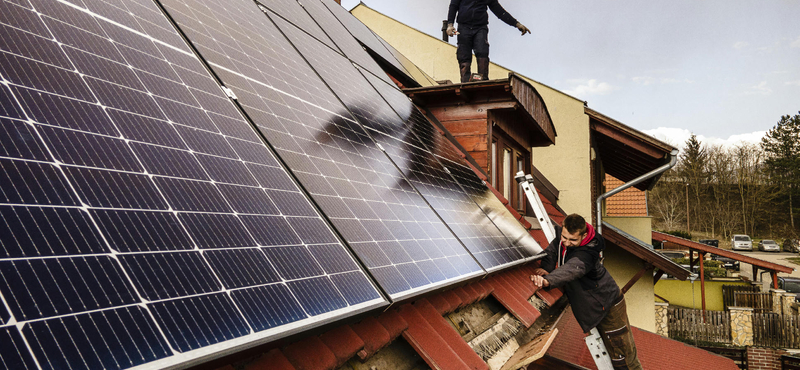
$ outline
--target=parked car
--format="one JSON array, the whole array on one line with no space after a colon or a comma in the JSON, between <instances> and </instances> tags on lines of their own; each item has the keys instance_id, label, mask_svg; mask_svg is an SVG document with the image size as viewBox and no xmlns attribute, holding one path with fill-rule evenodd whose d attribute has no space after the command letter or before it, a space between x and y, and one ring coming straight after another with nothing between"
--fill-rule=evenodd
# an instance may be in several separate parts
<instances>
[{"instance_id":1,"label":"parked car","mask_svg":"<svg viewBox=\"0 0 800 370\"><path fill-rule=\"evenodd\" d=\"M797 293L796 300L800 302L800 278L788 277L778 277L778 284L779 288L791 293Z\"/></svg>"},{"instance_id":2,"label":"parked car","mask_svg":"<svg viewBox=\"0 0 800 370\"><path fill-rule=\"evenodd\" d=\"M762 251L775 252L780 252L781 249L778 243L773 240L765 239L761 240L758 244L758 250Z\"/></svg>"},{"instance_id":3,"label":"parked car","mask_svg":"<svg viewBox=\"0 0 800 370\"><path fill-rule=\"evenodd\" d=\"M721 262L723 267L729 270L732 270L739 271L740 266L739 261L738 261L734 259L714 254L711 254L711 259L717 261Z\"/></svg>"},{"instance_id":4,"label":"parked car","mask_svg":"<svg viewBox=\"0 0 800 370\"><path fill-rule=\"evenodd\" d=\"M752 242L751 238L747 235L738 234L733 236L731 243L733 250L741 250L752 251L753 249Z\"/></svg>"},{"instance_id":5,"label":"parked car","mask_svg":"<svg viewBox=\"0 0 800 370\"><path fill-rule=\"evenodd\" d=\"M715 239L701 239L697 242L708 245L718 248L719 248L719 240Z\"/></svg>"},{"instance_id":6,"label":"parked car","mask_svg":"<svg viewBox=\"0 0 800 370\"><path fill-rule=\"evenodd\" d=\"M786 251L796 253L796 252L800 252L800 239L786 239L783 244L783 250Z\"/></svg>"}]
</instances>

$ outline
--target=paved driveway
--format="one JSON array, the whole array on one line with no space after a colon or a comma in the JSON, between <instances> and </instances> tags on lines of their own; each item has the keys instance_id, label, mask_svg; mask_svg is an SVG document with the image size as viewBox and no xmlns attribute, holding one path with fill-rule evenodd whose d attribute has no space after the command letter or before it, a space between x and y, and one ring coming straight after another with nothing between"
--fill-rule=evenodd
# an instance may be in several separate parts
<instances>
[{"instance_id":1,"label":"paved driveway","mask_svg":"<svg viewBox=\"0 0 800 370\"><path fill-rule=\"evenodd\" d=\"M793 264L787 260L787 258L798 257L798 253L780 252L763 252L755 250L757 251L749 252L737 251L737 253L775 263L794 268L796 269L791 274L779 273L778 276L785 276L800 277L800 265ZM740 274L754 280L759 280L757 279L752 279L752 269L750 264L740 263ZM763 279L769 281L770 279L768 273L763 273ZM761 274L763 270L759 269L759 274Z\"/></svg>"}]
</instances>

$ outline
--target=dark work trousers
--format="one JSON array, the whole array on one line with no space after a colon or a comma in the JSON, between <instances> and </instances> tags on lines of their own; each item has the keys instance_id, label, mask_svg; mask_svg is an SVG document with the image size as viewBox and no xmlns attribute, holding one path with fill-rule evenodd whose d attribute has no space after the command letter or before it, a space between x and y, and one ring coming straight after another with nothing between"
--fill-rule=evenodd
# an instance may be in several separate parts
<instances>
[{"instance_id":1,"label":"dark work trousers","mask_svg":"<svg viewBox=\"0 0 800 370\"><path fill-rule=\"evenodd\" d=\"M463 26L460 25L458 29L459 34L457 36L457 59L459 63L471 63L473 50L476 58L489 58L488 26L475 27Z\"/></svg>"},{"instance_id":2,"label":"dark work trousers","mask_svg":"<svg viewBox=\"0 0 800 370\"><path fill-rule=\"evenodd\" d=\"M615 302L604 319L596 326L603 339L607 350L612 360L612 364L615 369L620 369L641 370L642 367L637 357L637 352L628 320L624 296L621 295Z\"/></svg>"}]
</instances>

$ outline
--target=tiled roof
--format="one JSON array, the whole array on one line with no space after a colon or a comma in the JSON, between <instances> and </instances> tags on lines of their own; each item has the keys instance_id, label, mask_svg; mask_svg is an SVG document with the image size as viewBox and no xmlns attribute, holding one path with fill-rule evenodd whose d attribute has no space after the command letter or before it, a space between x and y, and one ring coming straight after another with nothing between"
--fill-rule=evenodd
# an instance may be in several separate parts
<instances>
[{"instance_id":1,"label":"tiled roof","mask_svg":"<svg viewBox=\"0 0 800 370\"><path fill-rule=\"evenodd\" d=\"M645 192L634 187L630 187L613 196L606 199L606 215L610 217L639 217L648 216L647 201ZM624 184L624 182L606 173L604 184L606 191L610 191Z\"/></svg>"},{"instance_id":2,"label":"tiled roof","mask_svg":"<svg viewBox=\"0 0 800 370\"><path fill-rule=\"evenodd\" d=\"M637 354L643 368L649 370L699 369L732 370L737 370L738 366L730 359L706 351L635 327L631 327L637 350ZM546 354L570 363L592 369L597 369L586 345L584 340L585 336L576 321L570 307L564 310L556 327L560 332Z\"/></svg>"},{"instance_id":3,"label":"tiled roof","mask_svg":"<svg viewBox=\"0 0 800 370\"><path fill-rule=\"evenodd\" d=\"M393 341L401 335L428 364L431 368L444 369L463 369L488 370L488 366L462 338L458 332L447 322L443 315L483 299L491 294L526 327L530 327L540 315L539 311L527 301L534 293L551 305L563 294L560 290L538 291L528 278L539 265L535 262L507 270L482 280L447 291L428 296L387 311L377 316L370 316L357 323L339 326L320 335L309 336L284 347L272 350L238 367L247 370L277 369L284 370L332 370L338 368L355 355L362 359L368 358ZM219 370L230 370L233 366L227 365Z\"/></svg>"}]
</instances>

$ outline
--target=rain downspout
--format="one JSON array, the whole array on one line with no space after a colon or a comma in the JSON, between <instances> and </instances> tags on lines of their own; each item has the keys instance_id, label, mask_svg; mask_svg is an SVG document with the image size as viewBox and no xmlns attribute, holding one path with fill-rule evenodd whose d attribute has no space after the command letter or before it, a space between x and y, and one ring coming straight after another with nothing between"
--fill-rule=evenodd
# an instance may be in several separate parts
<instances>
[{"instance_id":1,"label":"rain downspout","mask_svg":"<svg viewBox=\"0 0 800 370\"><path fill-rule=\"evenodd\" d=\"M596 201L597 217L597 222L596 231L598 234L602 234L602 201L607 198L612 196L626 189L642 182L648 179L658 175L668 170L677 164L678 154L678 149L673 149L669 155L671 160L668 163L657 168L604 194L598 197Z\"/></svg>"}]
</instances>

